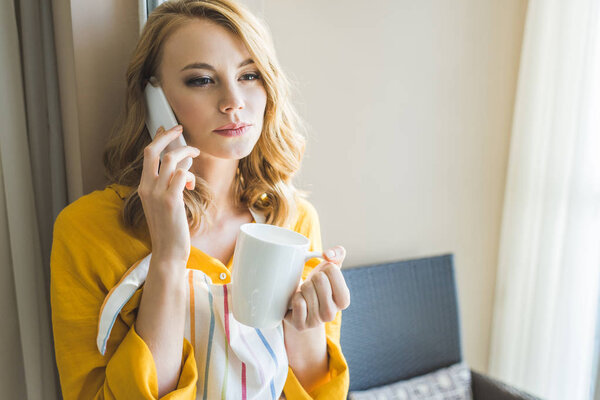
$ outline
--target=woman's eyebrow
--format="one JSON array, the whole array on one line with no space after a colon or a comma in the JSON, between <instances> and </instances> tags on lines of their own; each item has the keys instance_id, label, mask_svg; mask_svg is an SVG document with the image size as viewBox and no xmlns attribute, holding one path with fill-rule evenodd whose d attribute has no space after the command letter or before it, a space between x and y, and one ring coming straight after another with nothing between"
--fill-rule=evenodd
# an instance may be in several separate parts
<instances>
[{"instance_id":1,"label":"woman's eyebrow","mask_svg":"<svg viewBox=\"0 0 600 400\"><path fill-rule=\"evenodd\" d=\"M180 71L183 71L189 69L204 69L211 70L216 72L216 70L212 65L205 63L200 62L196 62L187 65ZM238 68L240 68L246 65L254 63L253 59L248 59L239 64Z\"/></svg>"}]
</instances>

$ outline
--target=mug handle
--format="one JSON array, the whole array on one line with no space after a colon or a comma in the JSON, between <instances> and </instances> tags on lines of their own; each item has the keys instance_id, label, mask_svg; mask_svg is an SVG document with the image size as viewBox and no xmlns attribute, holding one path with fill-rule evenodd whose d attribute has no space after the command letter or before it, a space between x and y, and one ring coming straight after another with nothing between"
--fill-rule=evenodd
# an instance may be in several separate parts
<instances>
[{"instance_id":1,"label":"mug handle","mask_svg":"<svg viewBox=\"0 0 600 400\"><path fill-rule=\"evenodd\" d=\"M313 258L324 258L322 252L307 252L305 256L305 262Z\"/></svg>"}]
</instances>

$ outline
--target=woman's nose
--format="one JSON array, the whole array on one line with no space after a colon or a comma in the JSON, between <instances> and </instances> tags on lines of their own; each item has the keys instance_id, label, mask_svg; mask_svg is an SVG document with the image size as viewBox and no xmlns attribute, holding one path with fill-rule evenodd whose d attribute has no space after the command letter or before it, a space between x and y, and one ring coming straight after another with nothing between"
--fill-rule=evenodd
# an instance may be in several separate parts
<instances>
[{"instance_id":1,"label":"woman's nose","mask_svg":"<svg viewBox=\"0 0 600 400\"><path fill-rule=\"evenodd\" d=\"M239 89L230 85L224 89L223 97L221 100L219 108L225 113L239 110L244 108L244 103L241 92Z\"/></svg>"}]
</instances>

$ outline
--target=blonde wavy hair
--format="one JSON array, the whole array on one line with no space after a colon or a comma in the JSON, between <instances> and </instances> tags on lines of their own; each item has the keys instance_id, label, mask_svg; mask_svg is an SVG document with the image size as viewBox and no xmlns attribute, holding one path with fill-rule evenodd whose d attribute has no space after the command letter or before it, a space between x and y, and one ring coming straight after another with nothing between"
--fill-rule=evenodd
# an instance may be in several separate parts
<instances>
[{"instance_id":1,"label":"blonde wavy hair","mask_svg":"<svg viewBox=\"0 0 600 400\"><path fill-rule=\"evenodd\" d=\"M214 21L234 33L242 40L260 72L267 96L262 132L251 153L239 161L234 184L235 207L252 207L266 216L266 223L286 227L294 220L299 198L307 198L307 192L296 189L291 180L299 169L304 151L306 126L296 113L290 98L292 85L281 69L277 60L271 35L264 25L244 7L229 0L180 0L163 2L149 15L126 72L126 99L125 104L111 132L111 136L103 155L105 175L109 182L134 188L124 199L121 215L126 226L136 228L144 227L146 222L138 190L143 167L143 150L152 140L145 125L146 113L144 94L144 87L150 77L156 75L165 41L176 29L195 18L204 18ZM206 225L211 225L210 215L207 211L212 204L212 196L206 181L197 176L195 188L191 190L184 190L184 201L189 225L192 232L199 230L201 218L206 218Z\"/></svg>"}]
</instances>

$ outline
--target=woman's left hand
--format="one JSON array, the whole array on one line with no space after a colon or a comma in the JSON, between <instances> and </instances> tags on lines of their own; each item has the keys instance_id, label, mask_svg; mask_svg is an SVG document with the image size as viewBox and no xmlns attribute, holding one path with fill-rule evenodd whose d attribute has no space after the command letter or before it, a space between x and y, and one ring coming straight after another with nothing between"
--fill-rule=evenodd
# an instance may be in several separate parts
<instances>
[{"instance_id":1,"label":"woman's left hand","mask_svg":"<svg viewBox=\"0 0 600 400\"><path fill-rule=\"evenodd\" d=\"M350 294L341 270L342 263L346 255L345 248L339 245L329 249L323 253L325 261L318 265L308 274L307 278L292 297L288 311L285 316L284 321L292 325L295 329L300 331L316 327L324 323L332 321L335 317L338 311L346 309L350 303Z\"/></svg>"}]
</instances>

